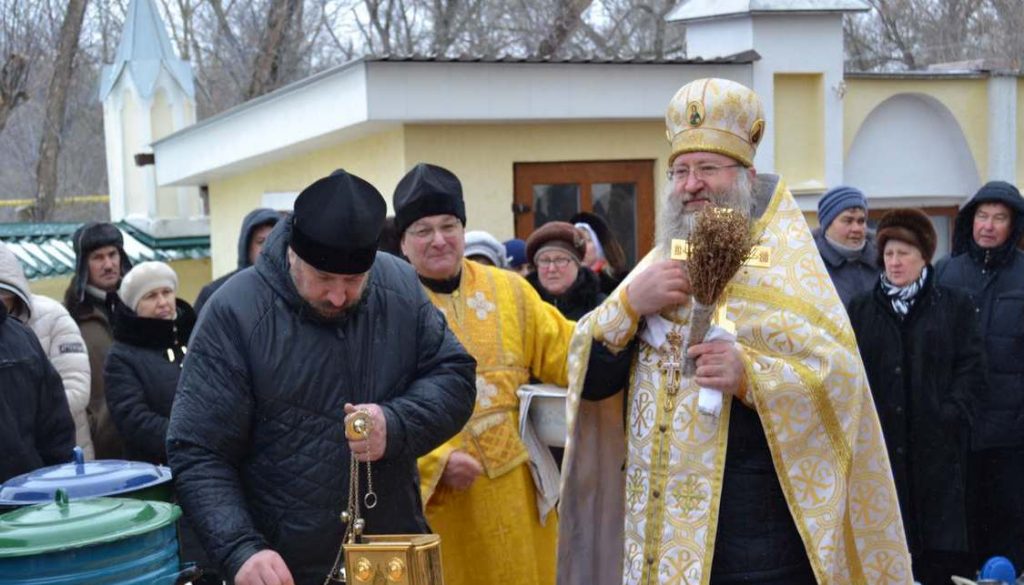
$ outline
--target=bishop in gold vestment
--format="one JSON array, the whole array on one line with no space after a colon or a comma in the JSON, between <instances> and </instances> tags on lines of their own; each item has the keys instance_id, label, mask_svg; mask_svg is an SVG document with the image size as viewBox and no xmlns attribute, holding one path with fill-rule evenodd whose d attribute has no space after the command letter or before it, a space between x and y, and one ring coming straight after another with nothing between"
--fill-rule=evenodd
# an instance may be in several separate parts
<instances>
[{"instance_id":1,"label":"bishop in gold vestment","mask_svg":"<svg viewBox=\"0 0 1024 585\"><path fill-rule=\"evenodd\" d=\"M668 114L673 188L659 222L659 244L605 303L578 323L570 352L569 435L563 468L559 545L559 585L770 583L796 583L880 585L912 583L911 566L890 467L877 417L849 321L816 250L800 209L779 177L753 174L752 158L765 128L760 103L753 91L731 81L704 79L683 87L671 102ZM735 327L736 344L699 344L696 376L680 379L677 373L689 327L691 299L677 289L677 304L664 303L649 314L630 302L641 298L633 282L651 288L643 274L660 269L668 279L680 278L668 258L662 226L724 198L719 186L753 176L748 186L752 231L766 255L747 262L729 282L717 319ZM755 526L773 500L760 491L722 497L729 489L727 468L734 449L750 449L757 436L743 436L736 446L730 443L739 420L750 421L765 448L767 475L782 495L778 498L784 523ZM629 356L623 391L599 401L584 399L584 381L600 355ZM700 386L726 389L720 415L707 414L698 408ZM761 541L784 538L788 530L795 546L757 555ZM752 550L720 546L719 535L742 535ZM735 356L736 379L728 379L729 355ZM730 481L751 485L734 467ZM745 575L733 572L748 562L757 569ZM727 514L721 505L727 499L734 510Z\"/></svg>"},{"instance_id":2,"label":"bishop in gold vestment","mask_svg":"<svg viewBox=\"0 0 1024 585\"><path fill-rule=\"evenodd\" d=\"M557 518L549 503L540 508L538 502L554 500L555 493L540 498L529 465L529 455L519 434L517 388L533 379L563 386L567 385L567 354L574 323L564 319L555 307L542 301L530 284L518 274L462 259L464 210L459 180L444 168L422 164L413 169L398 186L395 197L396 222L402 235L403 251L417 269L434 305L444 314L454 334L477 361L477 393L475 411L463 431L419 461L420 485L428 523L441 537L442 560L446 585L500 584L505 585L550 585L554 583ZM465 478L466 460L477 472Z\"/></svg>"}]
</instances>

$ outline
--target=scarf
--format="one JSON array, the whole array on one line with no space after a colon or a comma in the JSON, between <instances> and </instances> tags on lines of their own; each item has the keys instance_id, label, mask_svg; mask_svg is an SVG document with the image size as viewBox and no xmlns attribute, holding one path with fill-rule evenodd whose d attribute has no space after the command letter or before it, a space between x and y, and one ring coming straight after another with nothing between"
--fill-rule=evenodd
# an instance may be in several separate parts
<instances>
[{"instance_id":1,"label":"scarf","mask_svg":"<svg viewBox=\"0 0 1024 585\"><path fill-rule=\"evenodd\" d=\"M919 292L923 287L928 275L928 267L925 265L919 278L905 286L901 287L894 284L889 280L884 272L880 275L882 292L888 299L897 315L902 319L906 317L913 305Z\"/></svg>"},{"instance_id":2,"label":"scarf","mask_svg":"<svg viewBox=\"0 0 1024 585\"><path fill-rule=\"evenodd\" d=\"M829 245L848 261L856 260L862 253L867 243L867 239L863 240L860 246L856 247L852 247L846 246L834 240L825 234L825 240Z\"/></svg>"}]
</instances>

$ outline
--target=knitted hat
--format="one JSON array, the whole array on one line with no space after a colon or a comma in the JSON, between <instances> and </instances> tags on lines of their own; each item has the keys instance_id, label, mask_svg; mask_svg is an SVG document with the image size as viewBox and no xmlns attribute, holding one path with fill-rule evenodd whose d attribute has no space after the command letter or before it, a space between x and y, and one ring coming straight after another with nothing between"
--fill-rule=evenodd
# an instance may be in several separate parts
<instances>
[{"instance_id":1,"label":"knitted hat","mask_svg":"<svg viewBox=\"0 0 1024 585\"><path fill-rule=\"evenodd\" d=\"M752 166L757 147L765 132L764 111L759 97L749 88L730 80L705 78L694 81L682 87L670 101L666 115L667 136L672 146L669 164L680 154L692 152L712 152L731 157L745 166Z\"/></svg>"},{"instance_id":2,"label":"knitted hat","mask_svg":"<svg viewBox=\"0 0 1024 585\"><path fill-rule=\"evenodd\" d=\"M178 287L178 277L172 268L165 263L157 261L147 261L137 265L128 272L122 280L118 291L118 295L127 307L135 311L139 302L147 293L162 287L169 287L176 291Z\"/></svg>"},{"instance_id":3,"label":"knitted hat","mask_svg":"<svg viewBox=\"0 0 1024 585\"><path fill-rule=\"evenodd\" d=\"M290 246L301 259L318 270L334 274L359 274L369 271L375 259L379 240L386 215L386 203L377 189L363 179L339 169L327 177L316 181L301 192L295 201Z\"/></svg>"},{"instance_id":4,"label":"knitted hat","mask_svg":"<svg viewBox=\"0 0 1024 585\"><path fill-rule=\"evenodd\" d=\"M528 263L526 252L526 244L524 240L520 239L511 239L504 242L504 245L510 268L518 269L521 266Z\"/></svg>"},{"instance_id":5,"label":"knitted hat","mask_svg":"<svg viewBox=\"0 0 1024 585\"><path fill-rule=\"evenodd\" d=\"M827 230L831 223L844 211L851 208L861 208L867 211L868 207L866 198L862 191L854 187L848 186L837 186L826 192L818 202L818 219L822 230Z\"/></svg>"},{"instance_id":6,"label":"knitted hat","mask_svg":"<svg viewBox=\"0 0 1024 585\"><path fill-rule=\"evenodd\" d=\"M411 224L424 217L435 215L451 214L458 218L463 225L467 222L461 182L452 172L442 167L424 163L420 163L407 173L397 185L393 197L393 205L396 216L396 224L400 237Z\"/></svg>"},{"instance_id":7,"label":"knitted hat","mask_svg":"<svg viewBox=\"0 0 1024 585\"><path fill-rule=\"evenodd\" d=\"M895 209L885 214L879 222L876 238L878 253L878 262L880 266L884 266L884 254L886 243L890 240L897 240L913 246L919 249L926 263L930 263L937 247L937 237L936 232L928 216L918 209L909 208L905 209Z\"/></svg>"},{"instance_id":8,"label":"knitted hat","mask_svg":"<svg viewBox=\"0 0 1024 585\"><path fill-rule=\"evenodd\" d=\"M468 258L472 256L483 256L489 259L492 265L501 268L508 268L508 263L505 248L495 237L485 231L474 230L465 233L465 241L464 256Z\"/></svg>"},{"instance_id":9,"label":"knitted hat","mask_svg":"<svg viewBox=\"0 0 1024 585\"><path fill-rule=\"evenodd\" d=\"M530 235L526 243L526 256L535 264L536 255L547 249L558 248L571 254L578 262L583 260L586 250L586 243L584 237L573 225L566 222L554 221L544 224Z\"/></svg>"}]
</instances>

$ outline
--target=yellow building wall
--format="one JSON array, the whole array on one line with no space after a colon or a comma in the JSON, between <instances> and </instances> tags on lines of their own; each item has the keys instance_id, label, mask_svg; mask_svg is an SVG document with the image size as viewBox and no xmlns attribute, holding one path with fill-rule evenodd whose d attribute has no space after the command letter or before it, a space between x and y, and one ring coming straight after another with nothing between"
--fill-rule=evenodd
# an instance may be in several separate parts
<instances>
[{"instance_id":1,"label":"yellow building wall","mask_svg":"<svg viewBox=\"0 0 1024 585\"><path fill-rule=\"evenodd\" d=\"M786 178L789 185L796 193L803 188L819 189L825 185L824 104L824 93L823 76L819 74L791 74L777 73L774 78L774 113L775 165L779 173Z\"/></svg>"},{"instance_id":2,"label":"yellow building wall","mask_svg":"<svg viewBox=\"0 0 1024 585\"><path fill-rule=\"evenodd\" d=\"M655 197L664 191L666 163L669 147L665 137L664 123L660 121L638 122L525 124L407 125L405 131L405 158L408 168L421 161L437 164L453 171L461 179L467 208L467 228L486 230L502 241L514 236L514 216L512 211L515 163L648 159L655 159ZM391 193L398 179L391 183L381 185Z\"/></svg>"},{"instance_id":3,"label":"yellow building wall","mask_svg":"<svg viewBox=\"0 0 1024 585\"><path fill-rule=\"evenodd\" d=\"M167 263L177 272L179 280L178 296L192 304L203 286L210 282L211 260L207 259L193 259L171 262ZM62 302L64 298L64 293L71 281L72 275L67 275L59 277L31 280L29 285L33 294L43 295Z\"/></svg>"},{"instance_id":4,"label":"yellow building wall","mask_svg":"<svg viewBox=\"0 0 1024 585\"><path fill-rule=\"evenodd\" d=\"M237 238L243 216L261 204L262 194L269 192L296 192L340 166L366 179L379 189L391 208L391 198L398 181L415 163L426 162L441 165L455 172L463 183L469 228L487 230L501 240L514 237L514 217L512 211L515 163L644 159L655 159L655 193L660 194L665 188L664 174L668 149L662 121L602 123L409 125L296 156L209 184L210 219L214 277L227 273L237 266Z\"/></svg>"},{"instance_id":5,"label":"yellow building wall","mask_svg":"<svg viewBox=\"0 0 1024 585\"><path fill-rule=\"evenodd\" d=\"M980 176L985 177L988 173L988 102L987 79L863 79L853 78L846 80L847 92L844 98L844 156L848 153L859 129L873 110L887 99L899 94L922 94L934 98L946 106L962 130Z\"/></svg>"},{"instance_id":6,"label":"yellow building wall","mask_svg":"<svg viewBox=\"0 0 1024 585\"><path fill-rule=\"evenodd\" d=\"M391 195L394 187L406 170L403 152L403 130L399 128L363 137L352 141L301 154L209 184L210 227L214 277L218 277L237 268L237 242L242 221L245 215L261 205L263 194L270 192L298 192L316 180L339 168L343 168L365 179L378 188L390 206Z\"/></svg>"},{"instance_id":7,"label":"yellow building wall","mask_svg":"<svg viewBox=\"0 0 1024 585\"><path fill-rule=\"evenodd\" d=\"M178 296L193 305L201 289L211 281L212 261L208 258L194 259L171 262L169 264L175 271L179 278Z\"/></svg>"},{"instance_id":8,"label":"yellow building wall","mask_svg":"<svg viewBox=\"0 0 1024 585\"><path fill-rule=\"evenodd\" d=\"M71 275L59 277L39 279L30 281L29 286L33 294L45 296L63 303L64 294L71 280Z\"/></svg>"}]
</instances>

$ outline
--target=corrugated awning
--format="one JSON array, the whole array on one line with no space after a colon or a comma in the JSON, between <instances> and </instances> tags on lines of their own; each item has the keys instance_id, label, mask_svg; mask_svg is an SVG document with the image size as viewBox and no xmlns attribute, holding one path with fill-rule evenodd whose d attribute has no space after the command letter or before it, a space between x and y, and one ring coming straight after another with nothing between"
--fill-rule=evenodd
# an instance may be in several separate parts
<instances>
[{"instance_id":1,"label":"corrugated awning","mask_svg":"<svg viewBox=\"0 0 1024 585\"><path fill-rule=\"evenodd\" d=\"M29 280L57 277L73 273L75 269L75 257L72 241L73 233L83 224L79 223L0 223L0 240L10 247L21 263ZM127 224L120 222L116 224L123 234L125 251L133 264L154 260L167 262L210 257L209 237L197 237L166 239L157 239L150 237Z\"/></svg>"}]
</instances>

